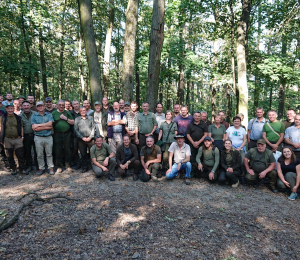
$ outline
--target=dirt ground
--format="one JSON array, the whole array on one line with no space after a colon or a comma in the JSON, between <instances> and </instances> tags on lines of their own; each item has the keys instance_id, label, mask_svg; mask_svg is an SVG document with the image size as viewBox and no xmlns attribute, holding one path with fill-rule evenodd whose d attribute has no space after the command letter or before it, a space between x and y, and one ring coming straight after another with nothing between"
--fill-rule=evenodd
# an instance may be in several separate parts
<instances>
[{"instance_id":1,"label":"dirt ground","mask_svg":"<svg viewBox=\"0 0 300 260\"><path fill-rule=\"evenodd\" d=\"M34 195L30 195L19 201L17 200L24 194L47 187L38 193L45 197L60 193L77 200L55 199L45 202L37 201L23 210L17 223L0 234L0 259L200 259L300 259L300 233L299 200L289 201L286 193L274 194L263 186L255 190L251 187L244 186L234 189L228 186L213 185L206 182L202 183L193 178L190 186L185 185L182 179L168 181L163 177L159 183L144 183L140 181L134 182L131 177L124 179L118 178L113 183L105 178L96 179L91 171L82 174L78 171L71 174L62 173L54 176L47 174L40 176L34 174L13 176L6 172L0 170L0 223L6 213L7 218L11 217L18 207Z\"/></svg>"}]
</instances>

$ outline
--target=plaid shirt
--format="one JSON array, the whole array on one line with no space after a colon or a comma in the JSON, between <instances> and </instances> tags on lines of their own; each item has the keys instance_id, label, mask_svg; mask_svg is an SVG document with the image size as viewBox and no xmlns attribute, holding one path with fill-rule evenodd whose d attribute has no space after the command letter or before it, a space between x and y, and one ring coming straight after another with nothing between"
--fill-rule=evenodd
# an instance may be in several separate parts
<instances>
[{"instance_id":1,"label":"plaid shirt","mask_svg":"<svg viewBox=\"0 0 300 260\"><path fill-rule=\"evenodd\" d=\"M131 112L133 111L129 111L126 115L127 119L127 126L129 130L130 131L134 131L137 126L137 121L139 112L138 110L135 114L133 113Z\"/></svg>"}]
</instances>

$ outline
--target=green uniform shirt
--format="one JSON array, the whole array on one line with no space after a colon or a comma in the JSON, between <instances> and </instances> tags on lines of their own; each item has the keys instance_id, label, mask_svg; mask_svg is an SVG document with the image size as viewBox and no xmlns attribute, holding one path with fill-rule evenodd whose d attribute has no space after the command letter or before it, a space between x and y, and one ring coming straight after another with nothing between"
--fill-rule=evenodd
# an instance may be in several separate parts
<instances>
[{"instance_id":1,"label":"green uniform shirt","mask_svg":"<svg viewBox=\"0 0 300 260\"><path fill-rule=\"evenodd\" d=\"M253 148L249 150L245 156L247 159L251 160L252 154L256 152L257 153L254 159L252 160L254 160L252 168L255 172L259 173L263 171L268 168L269 164L272 163L276 162L276 160L273 154L274 153L270 153L269 160L269 162L266 161L266 157L265 153L269 151L265 150L265 152L261 153L260 154L257 150L257 147L255 151L255 148ZM250 165L250 162L249 163Z\"/></svg>"},{"instance_id":2,"label":"green uniform shirt","mask_svg":"<svg viewBox=\"0 0 300 260\"><path fill-rule=\"evenodd\" d=\"M8 138L17 138L18 136L17 124L17 120L15 116L14 115L12 116L7 116L6 126L5 133L5 137Z\"/></svg>"},{"instance_id":3,"label":"green uniform shirt","mask_svg":"<svg viewBox=\"0 0 300 260\"><path fill-rule=\"evenodd\" d=\"M36 113L38 112L36 112L31 110L29 114L25 114L24 111L21 112L19 116L21 117L22 122L23 126L24 134L32 134L35 132L32 129L31 120L31 116Z\"/></svg>"},{"instance_id":4,"label":"green uniform shirt","mask_svg":"<svg viewBox=\"0 0 300 260\"><path fill-rule=\"evenodd\" d=\"M228 154L226 151L226 163L227 167L232 167L233 166L232 163L233 161L232 156L230 152Z\"/></svg>"},{"instance_id":5,"label":"green uniform shirt","mask_svg":"<svg viewBox=\"0 0 300 260\"><path fill-rule=\"evenodd\" d=\"M5 111L6 111L6 108L3 104L0 108L0 110Z\"/></svg>"},{"instance_id":6,"label":"green uniform shirt","mask_svg":"<svg viewBox=\"0 0 300 260\"><path fill-rule=\"evenodd\" d=\"M226 129L224 125L220 124L220 127L218 128L213 124L208 127L208 132L211 133L211 137L215 140L223 140L223 134L227 133L226 132Z\"/></svg>"},{"instance_id":7,"label":"green uniform shirt","mask_svg":"<svg viewBox=\"0 0 300 260\"><path fill-rule=\"evenodd\" d=\"M169 125L165 120L160 126L160 130L164 131L163 132L162 141L169 144L176 141L174 138L175 136L175 131L178 131L177 124L175 122L171 122ZM167 135L168 137L168 139L167 140ZM170 127L172 126L172 128ZM168 134L169 133L169 137ZM171 128L171 131L170 129ZM169 132L170 131L170 134Z\"/></svg>"},{"instance_id":8,"label":"green uniform shirt","mask_svg":"<svg viewBox=\"0 0 300 260\"><path fill-rule=\"evenodd\" d=\"M102 145L100 149L97 148L96 144L91 147L90 152L91 159L95 158L98 163L103 162L107 156L109 156L110 153L112 153L112 149L110 147L107 143L102 143Z\"/></svg>"},{"instance_id":9,"label":"green uniform shirt","mask_svg":"<svg viewBox=\"0 0 300 260\"><path fill-rule=\"evenodd\" d=\"M266 137L269 142L277 142L279 138L279 136L277 135L272 131L268 125L268 123L265 123L263 127L263 133L264 131L266 133ZM279 121L278 121L271 123L270 121L269 123L271 127L272 127L274 131L280 135L280 133L285 133L285 127L283 123Z\"/></svg>"},{"instance_id":10,"label":"green uniform shirt","mask_svg":"<svg viewBox=\"0 0 300 260\"><path fill-rule=\"evenodd\" d=\"M146 115L142 112L143 113L139 113L137 123L138 128L139 126L139 133L144 134L149 134L153 130L154 126L157 126L158 124L155 117L154 113L150 112L146 113L148 114Z\"/></svg>"},{"instance_id":11,"label":"green uniform shirt","mask_svg":"<svg viewBox=\"0 0 300 260\"><path fill-rule=\"evenodd\" d=\"M220 159L219 149L216 147L213 152L213 149L203 151L202 145L198 151L198 153L196 157L196 161L198 164L204 162L203 163L208 166L213 167L212 171L216 171L219 165L219 157ZM201 162L201 159L203 153L203 161Z\"/></svg>"},{"instance_id":12,"label":"green uniform shirt","mask_svg":"<svg viewBox=\"0 0 300 260\"><path fill-rule=\"evenodd\" d=\"M70 126L68 122L65 120L60 120L60 117L63 113L68 119L73 120L73 118L70 112L65 110L66 111L60 112L57 111L59 110L56 110L52 112L52 114L54 121L53 126L54 124L54 130L58 132L66 132L70 130Z\"/></svg>"}]
</instances>

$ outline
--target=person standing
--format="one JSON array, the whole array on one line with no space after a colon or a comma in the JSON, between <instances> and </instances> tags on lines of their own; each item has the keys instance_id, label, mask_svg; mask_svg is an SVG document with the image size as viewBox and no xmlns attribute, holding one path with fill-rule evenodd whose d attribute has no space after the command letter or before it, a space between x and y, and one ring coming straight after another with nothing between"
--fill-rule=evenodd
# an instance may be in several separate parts
<instances>
[{"instance_id":1,"label":"person standing","mask_svg":"<svg viewBox=\"0 0 300 260\"><path fill-rule=\"evenodd\" d=\"M101 110L101 103L98 101L96 101L94 105L95 111L89 115L92 116L94 120L96 129L96 135L100 135L104 137L104 142L105 142L107 135L107 123L108 115L106 112L102 111Z\"/></svg>"},{"instance_id":2,"label":"person standing","mask_svg":"<svg viewBox=\"0 0 300 260\"><path fill-rule=\"evenodd\" d=\"M55 108L53 108L53 103L51 98L50 97L46 97L45 100L45 111L51 113L57 109Z\"/></svg>"},{"instance_id":3,"label":"person standing","mask_svg":"<svg viewBox=\"0 0 300 260\"><path fill-rule=\"evenodd\" d=\"M78 143L78 139L75 133L74 129L74 125L72 126L71 127L71 142L73 142L73 148L71 144L72 151L71 149L72 155L73 166L74 165L75 165L74 169L77 170L81 168L81 161L79 155L78 148L79 150ZM70 111L71 114L75 125L75 119L80 116L80 108L79 110L80 105L78 100L73 100L72 103L73 110Z\"/></svg>"},{"instance_id":4,"label":"person standing","mask_svg":"<svg viewBox=\"0 0 300 260\"><path fill-rule=\"evenodd\" d=\"M201 122L204 122L207 126L208 127L213 123L211 121L207 119L207 112L205 111L201 111L200 115L201 113Z\"/></svg>"},{"instance_id":5,"label":"person standing","mask_svg":"<svg viewBox=\"0 0 300 260\"><path fill-rule=\"evenodd\" d=\"M14 113L14 107L13 103L7 103L6 108L6 112L1 118L1 123L0 142L4 147L7 158L12 176L17 174L16 164L14 158L14 152L18 160L19 166L19 172L29 174L25 170L24 148L23 145L23 130L21 117Z\"/></svg>"},{"instance_id":6,"label":"person standing","mask_svg":"<svg viewBox=\"0 0 300 260\"><path fill-rule=\"evenodd\" d=\"M184 106L181 106L181 115L179 115L174 118L174 122L176 123L178 128L178 132L184 135L185 137L185 142L188 143L188 140L186 136L187 128L190 123L193 123L194 118L190 115L188 115L188 108L186 105L182 105Z\"/></svg>"},{"instance_id":7,"label":"person standing","mask_svg":"<svg viewBox=\"0 0 300 260\"><path fill-rule=\"evenodd\" d=\"M45 112L45 107L43 102L39 101L36 105L37 107L38 113L33 114L31 117L31 122L32 128L34 132L34 138L37 155L37 157L39 168L38 175L42 175L45 171L45 167L44 152L46 153L47 164L49 173L51 175L55 174L54 169L52 150L53 147L52 128L54 120L52 114L48 112Z\"/></svg>"},{"instance_id":8,"label":"person standing","mask_svg":"<svg viewBox=\"0 0 300 260\"><path fill-rule=\"evenodd\" d=\"M300 158L300 114L297 114L295 117L294 121L294 125L289 127L286 129L284 138L286 145L291 147L295 155L299 160Z\"/></svg>"},{"instance_id":9,"label":"person standing","mask_svg":"<svg viewBox=\"0 0 300 260\"><path fill-rule=\"evenodd\" d=\"M224 125L221 124L221 116L217 114L217 115L214 116L214 123L209 126L208 129L208 135L211 139L213 143L213 145L219 149L219 151L222 151L224 148L224 143L226 134L226 130Z\"/></svg>"},{"instance_id":10,"label":"person standing","mask_svg":"<svg viewBox=\"0 0 300 260\"><path fill-rule=\"evenodd\" d=\"M229 123L225 121L225 113L223 111L219 111L219 113L218 113L221 117L221 124L225 126L225 130L227 130L229 128L230 124Z\"/></svg>"},{"instance_id":11,"label":"person standing","mask_svg":"<svg viewBox=\"0 0 300 260\"><path fill-rule=\"evenodd\" d=\"M13 97L12 93L8 92L6 95L6 100L1 103L6 107L8 104L13 103Z\"/></svg>"},{"instance_id":12,"label":"person standing","mask_svg":"<svg viewBox=\"0 0 300 260\"><path fill-rule=\"evenodd\" d=\"M32 128L31 122L31 118L33 114L38 113L36 112L31 110L31 106L29 101L25 100L22 104L22 111L20 114L23 126L24 136L23 143L24 147L24 151L26 166L26 173L28 173L33 170L32 169L32 157L31 150L33 147L34 154L34 158L36 167L38 168L37 156L36 151L34 139L34 132Z\"/></svg>"},{"instance_id":13,"label":"person standing","mask_svg":"<svg viewBox=\"0 0 300 260\"><path fill-rule=\"evenodd\" d=\"M147 102L143 102L142 104L142 108L143 112L138 114L138 118L136 132L140 133L139 134L138 137L136 134L136 142L139 146L139 150L146 145L146 138L153 135L158 125L154 113L150 112L149 111L149 103Z\"/></svg>"},{"instance_id":14,"label":"person standing","mask_svg":"<svg viewBox=\"0 0 300 260\"><path fill-rule=\"evenodd\" d=\"M16 115L20 115L21 111L19 100L15 99L13 103L14 107L14 112Z\"/></svg>"},{"instance_id":15,"label":"person standing","mask_svg":"<svg viewBox=\"0 0 300 260\"><path fill-rule=\"evenodd\" d=\"M119 103L120 112L124 112L125 114L125 102L122 98L121 100L120 98Z\"/></svg>"},{"instance_id":16,"label":"person standing","mask_svg":"<svg viewBox=\"0 0 300 260\"><path fill-rule=\"evenodd\" d=\"M193 116L194 119L193 123L189 124L187 128L187 139L189 140L190 148L191 152L190 161L192 165L192 176L195 176L196 174L197 169L196 158L198 151L199 147L203 144L204 139L208 134L208 128L205 122L201 121L201 116L200 112L195 112Z\"/></svg>"},{"instance_id":17,"label":"person standing","mask_svg":"<svg viewBox=\"0 0 300 260\"><path fill-rule=\"evenodd\" d=\"M277 120L277 112L274 110L270 110L268 113L269 122L266 122L263 127L263 138L266 142L266 147L274 152L279 151L281 152L282 148L282 142L284 138L285 128L282 122L278 121Z\"/></svg>"},{"instance_id":18,"label":"person standing","mask_svg":"<svg viewBox=\"0 0 300 260\"><path fill-rule=\"evenodd\" d=\"M256 118L250 120L248 126L248 137L247 135L248 141L248 150L256 147L257 140L261 139L262 137L263 131L263 127L266 122L266 120L264 117L264 111L262 107L257 107L256 110Z\"/></svg>"},{"instance_id":19,"label":"person standing","mask_svg":"<svg viewBox=\"0 0 300 260\"><path fill-rule=\"evenodd\" d=\"M125 102L124 109L125 114L127 115L127 114L130 110L130 103L129 102Z\"/></svg>"},{"instance_id":20,"label":"person standing","mask_svg":"<svg viewBox=\"0 0 300 260\"><path fill-rule=\"evenodd\" d=\"M75 133L78 139L78 146L80 151L82 163L82 173L88 171L88 160L87 149L92 147L94 145L95 127L94 121L92 117L91 116L87 116L85 107L81 107L80 110L80 116L75 119L74 128Z\"/></svg>"},{"instance_id":21,"label":"person standing","mask_svg":"<svg viewBox=\"0 0 300 260\"><path fill-rule=\"evenodd\" d=\"M0 110L4 112L6 112L6 109L4 104L3 103L3 95L0 94Z\"/></svg>"},{"instance_id":22,"label":"person standing","mask_svg":"<svg viewBox=\"0 0 300 260\"><path fill-rule=\"evenodd\" d=\"M181 108L179 104L175 104L173 108L174 111L172 120L175 120L173 119L180 115L180 108Z\"/></svg>"},{"instance_id":23,"label":"person standing","mask_svg":"<svg viewBox=\"0 0 300 260\"><path fill-rule=\"evenodd\" d=\"M34 104L34 96L32 94L28 94L27 99L30 103L31 105L31 109L32 111L36 111L37 113L37 109L35 105Z\"/></svg>"},{"instance_id":24,"label":"person standing","mask_svg":"<svg viewBox=\"0 0 300 260\"><path fill-rule=\"evenodd\" d=\"M127 122L125 126L125 129L130 138L132 144L135 144L136 138L138 141L138 134L137 130L138 130L137 126L138 122L138 116L139 112L138 109L138 105L136 101L132 101L131 104L131 109L126 115Z\"/></svg>"},{"instance_id":25,"label":"person standing","mask_svg":"<svg viewBox=\"0 0 300 260\"><path fill-rule=\"evenodd\" d=\"M89 101L88 100L84 100L83 105L86 109L86 113L88 117L92 112L93 112L95 111L91 109L91 105Z\"/></svg>"},{"instance_id":26,"label":"person standing","mask_svg":"<svg viewBox=\"0 0 300 260\"><path fill-rule=\"evenodd\" d=\"M102 100L102 107L101 111L103 111L107 113L114 110L113 109L111 106L109 106L108 98L107 97L103 97Z\"/></svg>"},{"instance_id":27,"label":"person standing","mask_svg":"<svg viewBox=\"0 0 300 260\"><path fill-rule=\"evenodd\" d=\"M156 107L156 111L155 115L157 123L158 123L158 126L155 131L153 135L154 139L155 144L156 143L158 139L159 132L161 123L165 121L166 120L165 115L162 111L163 111L163 105L161 103L157 103Z\"/></svg>"},{"instance_id":28,"label":"person standing","mask_svg":"<svg viewBox=\"0 0 300 260\"><path fill-rule=\"evenodd\" d=\"M107 133L108 143L115 155L118 146L122 144L123 141L122 138L125 134L125 131L126 117L125 113L120 111L118 102L114 102L113 107L114 111L109 112L107 122Z\"/></svg>"},{"instance_id":29,"label":"person standing","mask_svg":"<svg viewBox=\"0 0 300 260\"><path fill-rule=\"evenodd\" d=\"M289 127L294 125L294 120L296 113L293 109L288 109L286 113L287 120L285 120L282 122L284 125L286 130Z\"/></svg>"},{"instance_id":30,"label":"person standing","mask_svg":"<svg viewBox=\"0 0 300 260\"><path fill-rule=\"evenodd\" d=\"M61 160L64 152L65 158L66 171L70 173L73 171L71 167L71 125L74 125L74 120L70 112L65 109L65 104L64 100L58 100L57 105L57 110L52 112L52 114L54 121L54 127L53 125L54 133L54 146L56 159L56 163L57 169L56 173L62 173L62 164Z\"/></svg>"}]
</instances>

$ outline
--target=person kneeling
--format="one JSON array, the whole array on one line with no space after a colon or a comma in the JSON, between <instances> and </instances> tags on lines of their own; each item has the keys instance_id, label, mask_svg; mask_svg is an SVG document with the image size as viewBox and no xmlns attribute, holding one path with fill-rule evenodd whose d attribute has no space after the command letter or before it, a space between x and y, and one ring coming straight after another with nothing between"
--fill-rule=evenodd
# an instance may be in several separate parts
<instances>
[{"instance_id":1,"label":"person kneeling","mask_svg":"<svg viewBox=\"0 0 300 260\"><path fill-rule=\"evenodd\" d=\"M275 164L276 160L275 159L272 151L266 148L266 141L263 139L258 139L256 148L251 148L246 154L244 159L244 163L247 173L245 177L247 182L252 183L253 187L257 188L259 184L259 179L264 179L266 176L270 178L270 182L271 190L275 193L279 192L275 187L277 179L277 172L275 169Z\"/></svg>"},{"instance_id":2,"label":"person kneeling","mask_svg":"<svg viewBox=\"0 0 300 260\"><path fill-rule=\"evenodd\" d=\"M113 177L114 173L116 164L116 159L114 158L115 154L113 153L111 148L107 143L103 143L103 136L99 135L98 134L95 138L95 144L91 147L90 151L90 155L92 160L92 167L95 174L97 178L99 178L103 175L106 174L109 179L109 180L113 181L116 179Z\"/></svg>"},{"instance_id":3,"label":"person kneeling","mask_svg":"<svg viewBox=\"0 0 300 260\"><path fill-rule=\"evenodd\" d=\"M234 150L232 147L232 142L230 139L226 139L224 143L225 147L225 150L221 152L221 168L220 173L219 180L221 183L225 183L227 178L231 181L232 185L233 189L234 188L238 187L239 183L239 179L238 179L241 174L242 168L241 164L242 160L241 161L241 156L238 150Z\"/></svg>"},{"instance_id":4,"label":"person kneeling","mask_svg":"<svg viewBox=\"0 0 300 260\"><path fill-rule=\"evenodd\" d=\"M138 180L138 174L140 165L140 161L138 159L138 152L136 146L131 143L131 139L129 135L128 136L127 134L123 136L123 144L122 144L117 148L116 155L116 159L118 167L117 172L121 177L126 177L126 171L133 168L133 179L134 181Z\"/></svg>"},{"instance_id":5,"label":"person kneeling","mask_svg":"<svg viewBox=\"0 0 300 260\"><path fill-rule=\"evenodd\" d=\"M192 167L192 166L190 162L191 151L190 146L185 143L185 138L183 134L179 134L174 137L177 141L172 143L168 150L169 154L169 168L166 173L166 178L168 179L172 179L179 175L179 171L184 170L186 171L185 180L185 182L188 186L190 183L190 175ZM172 167L172 162L173 156L174 154L174 162L175 162Z\"/></svg>"},{"instance_id":6,"label":"person kneeling","mask_svg":"<svg viewBox=\"0 0 300 260\"><path fill-rule=\"evenodd\" d=\"M209 138L208 136L204 138L204 145L199 148L198 153L196 159L197 164L198 162L198 171L201 177L208 180L208 181L213 182L217 181L218 177L219 155L219 150L217 147L213 147L212 141L210 137Z\"/></svg>"},{"instance_id":7,"label":"person kneeling","mask_svg":"<svg viewBox=\"0 0 300 260\"><path fill-rule=\"evenodd\" d=\"M141 175L141 180L144 182L148 182L151 178L154 182L158 182L157 173L160 168L161 158L161 151L160 147L154 144L154 139L151 135L146 138L146 146L143 146L140 151L141 161L143 168Z\"/></svg>"}]
</instances>

